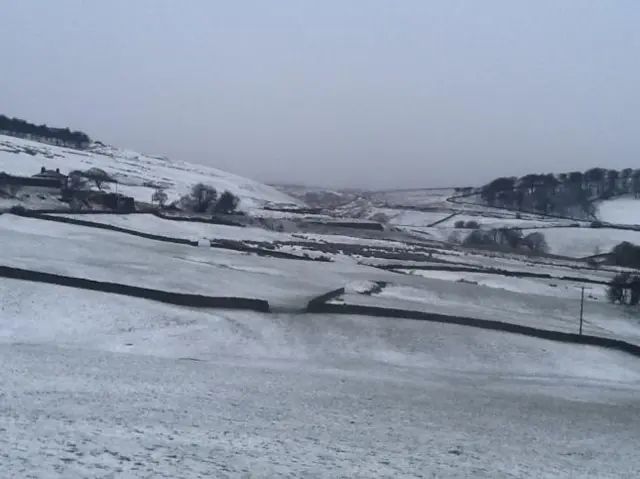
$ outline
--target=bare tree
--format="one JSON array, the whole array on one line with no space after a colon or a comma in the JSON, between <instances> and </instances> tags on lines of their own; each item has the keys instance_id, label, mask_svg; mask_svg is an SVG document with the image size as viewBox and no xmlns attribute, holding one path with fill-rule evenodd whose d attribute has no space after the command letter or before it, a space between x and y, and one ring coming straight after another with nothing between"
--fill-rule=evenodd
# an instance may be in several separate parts
<instances>
[{"instance_id":1,"label":"bare tree","mask_svg":"<svg viewBox=\"0 0 640 479\"><path fill-rule=\"evenodd\" d=\"M78 170L74 170L69 173L67 181L67 188L74 191L84 190L88 187L88 182L82 171Z\"/></svg>"},{"instance_id":2,"label":"bare tree","mask_svg":"<svg viewBox=\"0 0 640 479\"><path fill-rule=\"evenodd\" d=\"M88 180L93 182L100 191L102 191L108 187L105 183L114 181L104 170L97 168L91 168L84 172L83 176Z\"/></svg>"},{"instance_id":3,"label":"bare tree","mask_svg":"<svg viewBox=\"0 0 640 479\"><path fill-rule=\"evenodd\" d=\"M196 213L202 213L211 212L216 205L217 199L218 198L217 191L212 186L202 183L198 183L193 186L190 193L181 198L180 203L187 209Z\"/></svg>"},{"instance_id":4,"label":"bare tree","mask_svg":"<svg viewBox=\"0 0 640 479\"><path fill-rule=\"evenodd\" d=\"M153 193L152 198L152 202L158 203L158 204L161 208L164 207L168 199L168 196L164 189L160 188L159 188Z\"/></svg>"}]
</instances>

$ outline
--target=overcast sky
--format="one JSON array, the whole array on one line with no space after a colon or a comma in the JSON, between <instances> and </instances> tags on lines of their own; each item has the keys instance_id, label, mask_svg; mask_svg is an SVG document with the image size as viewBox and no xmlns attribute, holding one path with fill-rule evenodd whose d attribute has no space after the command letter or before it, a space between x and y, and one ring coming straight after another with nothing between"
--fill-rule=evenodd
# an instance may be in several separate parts
<instances>
[{"instance_id":1,"label":"overcast sky","mask_svg":"<svg viewBox=\"0 0 640 479\"><path fill-rule=\"evenodd\" d=\"M6 0L0 10L0 112L39 123L84 130L94 138L123 147L206 164L267 182L294 182L329 186L392 187L444 186L479 183L498 175L582 169L594 166L640 167L640 0L437 0L105 0Z\"/></svg>"}]
</instances>

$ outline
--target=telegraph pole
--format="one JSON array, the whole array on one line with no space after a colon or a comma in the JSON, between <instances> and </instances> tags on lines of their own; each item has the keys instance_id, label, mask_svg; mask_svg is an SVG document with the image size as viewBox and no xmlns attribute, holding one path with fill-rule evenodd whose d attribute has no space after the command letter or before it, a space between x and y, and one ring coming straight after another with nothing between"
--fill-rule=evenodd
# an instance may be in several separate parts
<instances>
[{"instance_id":1,"label":"telegraph pole","mask_svg":"<svg viewBox=\"0 0 640 479\"><path fill-rule=\"evenodd\" d=\"M581 298L580 313L580 317L579 334L582 335L583 327L583 321L584 301L584 292L585 288L583 285L581 288Z\"/></svg>"}]
</instances>

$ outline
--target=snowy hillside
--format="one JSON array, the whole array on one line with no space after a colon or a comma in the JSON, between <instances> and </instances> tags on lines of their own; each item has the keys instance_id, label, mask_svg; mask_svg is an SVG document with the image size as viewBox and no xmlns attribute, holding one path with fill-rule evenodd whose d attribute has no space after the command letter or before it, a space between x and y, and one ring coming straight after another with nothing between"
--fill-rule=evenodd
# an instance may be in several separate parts
<instances>
[{"instance_id":1,"label":"snowy hillside","mask_svg":"<svg viewBox=\"0 0 640 479\"><path fill-rule=\"evenodd\" d=\"M209 166L192 164L181 161L146 155L126 150L95 144L87 150L77 150L40 143L8 136L0 135L0 172L4 171L8 174L30 176L39 172L42 167L49 169L59 168L62 173L67 173L73 170L86 170L93 167L103 169L118 181L118 192L134 197L138 201L150 202L153 193L157 187L165 188L170 203L188 192L191 186L199 182L209 184L219 191L228 190L242 199L241 208L249 208L268 204L297 206L300 202L273 188L252 180L224 172Z\"/></svg>"}]
</instances>

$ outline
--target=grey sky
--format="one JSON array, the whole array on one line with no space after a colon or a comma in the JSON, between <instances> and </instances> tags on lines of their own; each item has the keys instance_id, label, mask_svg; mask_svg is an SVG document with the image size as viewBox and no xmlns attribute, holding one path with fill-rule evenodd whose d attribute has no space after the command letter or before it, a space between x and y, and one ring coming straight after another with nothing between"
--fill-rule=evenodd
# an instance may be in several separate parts
<instances>
[{"instance_id":1,"label":"grey sky","mask_svg":"<svg viewBox=\"0 0 640 479\"><path fill-rule=\"evenodd\" d=\"M34 121L80 129L114 145L207 164L261 180L344 186L387 187L443 186L481 182L497 175L578 169L594 166L640 167L640 0L439 0L232 0L4 0L0 0L0 112Z\"/></svg>"}]
</instances>

